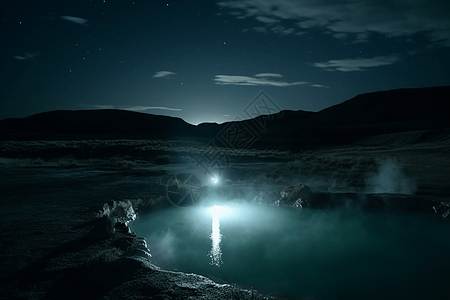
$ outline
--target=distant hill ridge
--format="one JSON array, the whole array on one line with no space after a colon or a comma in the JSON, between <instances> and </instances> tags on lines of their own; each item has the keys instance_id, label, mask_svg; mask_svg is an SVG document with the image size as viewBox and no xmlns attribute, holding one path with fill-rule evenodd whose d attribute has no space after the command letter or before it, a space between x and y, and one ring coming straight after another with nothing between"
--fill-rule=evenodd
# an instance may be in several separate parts
<instances>
[{"instance_id":1,"label":"distant hill ridge","mask_svg":"<svg viewBox=\"0 0 450 300\"><path fill-rule=\"evenodd\" d=\"M332 145L349 143L370 136L402 132L450 128L450 86L441 87L406 89L400 89L362 94L341 103L317 112L297 111L286 110L274 115L265 123L264 134L260 135L255 143L257 147L284 142L287 148L296 147L307 143L311 145ZM16 139L23 140L46 139L164 139L191 138L214 138L230 126L230 122L221 124L207 123L194 126L179 118L112 109L106 110L55 111L41 113L22 118L11 118L0 121L0 136L1 140ZM247 128L254 128L256 122L260 121L268 116L260 116L253 119L241 121Z\"/></svg>"},{"instance_id":2,"label":"distant hill ridge","mask_svg":"<svg viewBox=\"0 0 450 300\"><path fill-rule=\"evenodd\" d=\"M167 138L172 136L175 138L187 133L190 135L194 134L193 130L195 126L188 123L181 119L167 116L154 115L122 110L106 109L104 110L80 110L76 111L64 110L60 110L40 113L23 118L12 118L0 121L0 132L24 135L34 135L43 137L49 135L56 137L105 138L109 137L134 138Z\"/></svg>"},{"instance_id":3,"label":"distant hill ridge","mask_svg":"<svg viewBox=\"0 0 450 300\"><path fill-rule=\"evenodd\" d=\"M340 124L342 125L346 124L355 125L389 122L398 122L428 119L437 119L448 120L450 109L450 86L442 87L406 89L401 89L361 94L340 104L324 109L318 113L320 118L336 125Z\"/></svg>"}]
</instances>

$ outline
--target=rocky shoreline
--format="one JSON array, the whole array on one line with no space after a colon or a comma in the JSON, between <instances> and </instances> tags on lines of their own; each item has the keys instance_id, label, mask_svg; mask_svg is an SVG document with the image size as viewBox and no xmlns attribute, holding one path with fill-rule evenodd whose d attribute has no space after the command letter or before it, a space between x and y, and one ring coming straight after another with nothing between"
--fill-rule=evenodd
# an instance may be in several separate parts
<instances>
[{"instance_id":1,"label":"rocky shoreline","mask_svg":"<svg viewBox=\"0 0 450 300\"><path fill-rule=\"evenodd\" d=\"M113 205L105 205L97 217L78 226L78 230L83 230L87 233L76 240L69 241L54 249L42 258L20 271L12 274L4 279L2 291L0 299L159 299L163 300L180 299L267 299L256 291L243 289L229 284L219 284L203 276L163 270L151 262L151 255L144 239L131 232L126 223L132 215L125 216L124 212L131 213L132 209L126 202Z\"/></svg>"},{"instance_id":2,"label":"rocky shoreline","mask_svg":"<svg viewBox=\"0 0 450 300\"><path fill-rule=\"evenodd\" d=\"M316 209L344 208L348 207L365 210L384 210L410 212L431 215L437 218L449 219L450 213L450 203L428 197L422 197L419 195L397 194L377 194L345 193L332 193L314 192L306 185L300 184L266 192L261 191L258 195L253 198L253 203L293 207L299 209L307 208Z\"/></svg>"}]
</instances>

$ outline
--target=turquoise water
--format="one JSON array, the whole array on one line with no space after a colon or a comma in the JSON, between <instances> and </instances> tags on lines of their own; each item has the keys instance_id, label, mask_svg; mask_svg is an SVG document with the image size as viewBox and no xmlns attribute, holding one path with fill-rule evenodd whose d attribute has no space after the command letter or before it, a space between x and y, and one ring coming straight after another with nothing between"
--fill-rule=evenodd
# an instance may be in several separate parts
<instances>
[{"instance_id":1,"label":"turquoise water","mask_svg":"<svg viewBox=\"0 0 450 300\"><path fill-rule=\"evenodd\" d=\"M220 281L256 289L263 293L285 292L296 296L326 299L448 299L450 295L446 290L450 278L448 253L450 249L449 223L422 216L382 212L372 213L349 209L343 210L306 210L282 209L271 206L257 205L237 200L221 203L214 199L209 199L194 207L167 209L146 215L142 215L130 227L139 236L146 238L155 263L162 268L204 275Z\"/></svg>"}]
</instances>

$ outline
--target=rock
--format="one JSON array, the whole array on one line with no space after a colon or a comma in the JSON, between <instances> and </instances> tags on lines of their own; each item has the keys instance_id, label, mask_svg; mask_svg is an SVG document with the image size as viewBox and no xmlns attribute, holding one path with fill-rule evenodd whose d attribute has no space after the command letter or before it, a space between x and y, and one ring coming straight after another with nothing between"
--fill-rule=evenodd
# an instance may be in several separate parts
<instances>
[{"instance_id":1,"label":"rock","mask_svg":"<svg viewBox=\"0 0 450 300\"><path fill-rule=\"evenodd\" d=\"M117 222L121 222L127 224L132 221L136 220L136 213L134 209L133 205L130 200L116 201L112 200L111 204L105 203L97 216L103 217L101 216L107 216L113 219Z\"/></svg>"},{"instance_id":2,"label":"rock","mask_svg":"<svg viewBox=\"0 0 450 300\"><path fill-rule=\"evenodd\" d=\"M265 203L264 199L263 198L265 195L265 193L261 191L260 192L257 196L256 196L253 198L252 203L261 204Z\"/></svg>"},{"instance_id":3,"label":"rock","mask_svg":"<svg viewBox=\"0 0 450 300\"><path fill-rule=\"evenodd\" d=\"M147 244L145 238L144 238L137 237L132 240L132 242L130 246L122 256L125 257L141 257L148 258L152 257L152 256L149 249L148 250Z\"/></svg>"},{"instance_id":4,"label":"rock","mask_svg":"<svg viewBox=\"0 0 450 300\"><path fill-rule=\"evenodd\" d=\"M94 225L94 226L90 231L87 237L88 239L93 240L102 240L111 237L115 232L114 224L114 220L105 215L104 217L98 218L93 221Z\"/></svg>"},{"instance_id":5,"label":"rock","mask_svg":"<svg viewBox=\"0 0 450 300\"><path fill-rule=\"evenodd\" d=\"M125 233L131 233L131 231L125 223L121 222L117 222L114 227L116 232Z\"/></svg>"},{"instance_id":6,"label":"rock","mask_svg":"<svg viewBox=\"0 0 450 300\"><path fill-rule=\"evenodd\" d=\"M285 187L280 193L281 197L282 198L274 202L275 205L280 206L290 206L298 208L302 208L309 205L311 193L310 188L303 184L298 185Z\"/></svg>"}]
</instances>

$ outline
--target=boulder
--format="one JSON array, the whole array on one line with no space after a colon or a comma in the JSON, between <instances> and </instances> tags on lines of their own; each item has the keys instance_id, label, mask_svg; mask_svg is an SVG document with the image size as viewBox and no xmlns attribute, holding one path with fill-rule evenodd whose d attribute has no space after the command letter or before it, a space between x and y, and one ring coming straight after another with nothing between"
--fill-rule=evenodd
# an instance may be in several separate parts
<instances>
[{"instance_id":1,"label":"boulder","mask_svg":"<svg viewBox=\"0 0 450 300\"><path fill-rule=\"evenodd\" d=\"M309 187L303 184L298 185L290 186L284 188L280 193L281 198L273 203L278 206L290 206L298 208L302 208L310 205L310 198L312 194Z\"/></svg>"}]
</instances>

